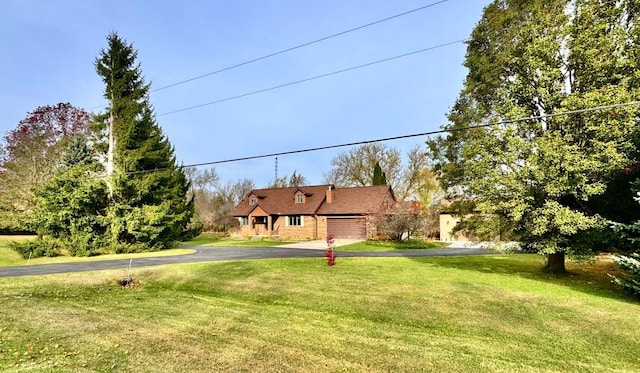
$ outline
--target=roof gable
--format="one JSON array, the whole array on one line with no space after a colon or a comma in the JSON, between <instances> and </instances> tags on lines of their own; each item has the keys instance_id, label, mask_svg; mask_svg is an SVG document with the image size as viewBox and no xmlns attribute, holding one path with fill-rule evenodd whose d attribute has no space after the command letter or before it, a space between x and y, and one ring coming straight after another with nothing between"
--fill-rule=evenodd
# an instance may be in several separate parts
<instances>
[{"instance_id":1,"label":"roof gable","mask_svg":"<svg viewBox=\"0 0 640 373\"><path fill-rule=\"evenodd\" d=\"M325 185L259 189L253 190L247 194L236 208L229 213L233 216L244 216L249 214L250 200L251 196L257 197L257 205L261 207L265 212L271 215L310 215L315 213L324 201L325 195L325 191L328 190L330 185ZM296 203L296 195L300 193L304 194L304 203Z\"/></svg>"}]
</instances>

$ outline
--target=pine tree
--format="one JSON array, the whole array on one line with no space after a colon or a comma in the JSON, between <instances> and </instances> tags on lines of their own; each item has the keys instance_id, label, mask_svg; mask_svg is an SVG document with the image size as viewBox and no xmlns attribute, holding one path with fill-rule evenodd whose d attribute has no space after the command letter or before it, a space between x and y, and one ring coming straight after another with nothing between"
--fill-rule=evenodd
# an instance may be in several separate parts
<instances>
[{"instance_id":1,"label":"pine tree","mask_svg":"<svg viewBox=\"0 0 640 373\"><path fill-rule=\"evenodd\" d=\"M620 286L626 291L640 298L640 219L628 224L615 224L614 229L624 238L629 241L631 246L635 252L631 252L624 255L614 255L613 258L617 266L626 272L624 277L609 276L613 277L613 282ZM640 203L640 178L633 183L631 190L636 194L635 201Z\"/></svg>"},{"instance_id":2,"label":"pine tree","mask_svg":"<svg viewBox=\"0 0 640 373\"><path fill-rule=\"evenodd\" d=\"M188 231L187 227L194 213L193 201L187 197L189 183L182 169L177 166L173 148L157 123L148 96L150 85L145 82L140 66L136 63L137 51L128 43L114 33L107 36L108 47L102 50L95 62L96 70L105 83L105 97L109 103L106 113L97 117L100 128L107 131L107 175L111 201L108 215L110 222L109 234L112 243L120 251L134 251L169 248Z\"/></svg>"}]
</instances>

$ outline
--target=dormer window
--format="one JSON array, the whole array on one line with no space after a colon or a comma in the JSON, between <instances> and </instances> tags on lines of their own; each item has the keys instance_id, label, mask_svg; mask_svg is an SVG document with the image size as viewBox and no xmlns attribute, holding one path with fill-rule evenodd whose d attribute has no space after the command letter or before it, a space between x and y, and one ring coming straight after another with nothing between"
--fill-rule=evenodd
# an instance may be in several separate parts
<instances>
[{"instance_id":1,"label":"dormer window","mask_svg":"<svg viewBox=\"0 0 640 373\"><path fill-rule=\"evenodd\" d=\"M250 205L255 205L257 204L257 200L259 200L255 197L251 197L250 200Z\"/></svg>"},{"instance_id":2,"label":"dormer window","mask_svg":"<svg viewBox=\"0 0 640 373\"><path fill-rule=\"evenodd\" d=\"M300 193L299 192L296 196L296 203L300 204L305 202L304 199L304 194Z\"/></svg>"}]
</instances>

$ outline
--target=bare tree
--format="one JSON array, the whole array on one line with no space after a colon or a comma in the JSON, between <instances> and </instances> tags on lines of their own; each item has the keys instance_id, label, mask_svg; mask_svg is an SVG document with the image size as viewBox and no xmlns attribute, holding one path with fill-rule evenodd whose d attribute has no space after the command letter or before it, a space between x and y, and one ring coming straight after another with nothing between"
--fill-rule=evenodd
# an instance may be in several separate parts
<instances>
[{"instance_id":1,"label":"bare tree","mask_svg":"<svg viewBox=\"0 0 640 373\"><path fill-rule=\"evenodd\" d=\"M373 185L373 173L376 163L379 163L382 170L386 175L387 182L391 185L394 190L399 185L402 171L401 153L395 148L390 148L380 143L369 143L357 147L345 152L339 154L331 160L332 170L325 175L325 181L342 187L355 186L366 186Z\"/></svg>"},{"instance_id":2,"label":"bare tree","mask_svg":"<svg viewBox=\"0 0 640 373\"><path fill-rule=\"evenodd\" d=\"M397 241L405 239L410 239L414 234L423 233L425 226L425 221L420 214L419 206L412 203L399 202L387 210L379 214L378 219L378 233Z\"/></svg>"},{"instance_id":3,"label":"bare tree","mask_svg":"<svg viewBox=\"0 0 640 373\"><path fill-rule=\"evenodd\" d=\"M372 143L363 145L346 152L339 154L331 160L332 168L330 172L325 175L325 182L334 184L338 186L367 186L375 184L376 165L379 164L380 172L385 175L387 184L391 185L398 200L414 200L419 201L424 205L431 205L441 193L435 173L431 170L426 148L416 146L409 151L407 155L406 163L402 162L401 153L395 148L389 148L379 143Z\"/></svg>"}]
</instances>

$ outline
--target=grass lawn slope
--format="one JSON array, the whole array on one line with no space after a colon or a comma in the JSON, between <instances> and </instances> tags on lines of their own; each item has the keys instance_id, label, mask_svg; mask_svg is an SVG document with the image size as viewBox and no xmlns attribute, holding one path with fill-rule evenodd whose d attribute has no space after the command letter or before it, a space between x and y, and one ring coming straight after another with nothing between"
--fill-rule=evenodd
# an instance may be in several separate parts
<instances>
[{"instance_id":1,"label":"grass lawn slope","mask_svg":"<svg viewBox=\"0 0 640 373\"><path fill-rule=\"evenodd\" d=\"M35 238L32 236L0 236L0 266L6 266L46 264L54 263L90 261L117 259L122 259L150 257L177 255L181 255L193 253L194 249L174 249L151 252L131 254L118 254L102 255L90 257L76 257L70 256L44 257L29 259L25 259L19 254L8 247L7 244L11 241L19 241Z\"/></svg>"},{"instance_id":2,"label":"grass lawn slope","mask_svg":"<svg viewBox=\"0 0 640 373\"><path fill-rule=\"evenodd\" d=\"M534 255L495 255L470 257L387 258L339 258L335 267L328 267L323 259L290 259L220 262L132 269L133 284L125 289L116 283L128 274L121 271L111 271L0 279L0 372L80 372L109 371L144 372L200 372L215 371L242 372L389 372L426 371L461 372L490 371L515 372L610 372L637 371L640 363L640 304L611 287L605 273L615 270L610 261L602 260L592 264L568 264L571 275L557 276L541 273L542 259Z\"/></svg>"}]
</instances>

